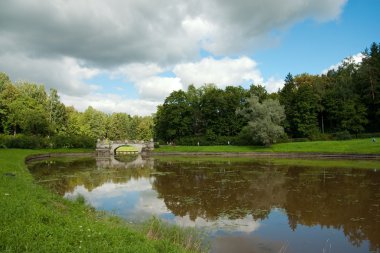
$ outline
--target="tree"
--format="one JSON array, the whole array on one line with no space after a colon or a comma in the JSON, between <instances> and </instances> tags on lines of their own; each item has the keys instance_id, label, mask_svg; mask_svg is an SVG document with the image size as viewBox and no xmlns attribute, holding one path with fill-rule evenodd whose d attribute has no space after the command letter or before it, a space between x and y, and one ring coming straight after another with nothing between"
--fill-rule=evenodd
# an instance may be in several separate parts
<instances>
[{"instance_id":1,"label":"tree","mask_svg":"<svg viewBox=\"0 0 380 253\"><path fill-rule=\"evenodd\" d=\"M47 106L49 114L49 121L51 129L52 129L53 133L58 133L63 132L66 130L67 124L67 116L66 109L64 104L60 102L60 98L57 92L58 91L54 89L50 89L50 94L49 94Z\"/></svg>"},{"instance_id":2,"label":"tree","mask_svg":"<svg viewBox=\"0 0 380 253\"><path fill-rule=\"evenodd\" d=\"M295 109L294 111L294 101L296 90L296 86L292 74L288 73L288 74L285 79L285 83L283 87L280 91L279 94L279 98L280 104L284 106L285 116L286 114L286 119L284 123L284 126L287 133L292 136L296 134L296 127L294 121L293 123Z\"/></svg>"},{"instance_id":3,"label":"tree","mask_svg":"<svg viewBox=\"0 0 380 253\"><path fill-rule=\"evenodd\" d=\"M0 93L2 92L6 85L12 84L11 83L11 81L8 75L2 72L0 72Z\"/></svg>"},{"instance_id":4,"label":"tree","mask_svg":"<svg viewBox=\"0 0 380 253\"><path fill-rule=\"evenodd\" d=\"M365 50L363 54L364 56L362 63L358 68L358 73L357 77L355 81L356 87L356 93L360 95L362 103L366 106L368 113L368 121L369 119L368 130L371 131L379 131L380 129L380 67L380 44L373 43L371 46L369 51Z\"/></svg>"},{"instance_id":5,"label":"tree","mask_svg":"<svg viewBox=\"0 0 380 253\"><path fill-rule=\"evenodd\" d=\"M142 117L139 124L138 125L136 130L137 132L137 139L139 140L143 140L147 141L152 139L153 137L153 118L150 116L145 116L147 117Z\"/></svg>"},{"instance_id":6,"label":"tree","mask_svg":"<svg viewBox=\"0 0 380 253\"><path fill-rule=\"evenodd\" d=\"M114 140L124 140L129 138L130 133L129 131L130 119L129 115L125 113L114 113L110 116L109 121L108 134L107 134L109 139Z\"/></svg>"},{"instance_id":7,"label":"tree","mask_svg":"<svg viewBox=\"0 0 380 253\"><path fill-rule=\"evenodd\" d=\"M264 86L260 85L253 85L253 83L250 87L249 91L249 95L258 97L259 101L260 103L269 97L269 95Z\"/></svg>"},{"instance_id":8,"label":"tree","mask_svg":"<svg viewBox=\"0 0 380 253\"><path fill-rule=\"evenodd\" d=\"M80 128L81 134L91 137L95 139L101 139L106 137L107 115L104 113L93 108L93 107L89 106L83 114L81 118L80 119L80 124L81 124Z\"/></svg>"},{"instance_id":9,"label":"tree","mask_svg":"<svg viewBox=\"0 0 380 253\"><path fill-rule=\"evenodd\" d=\"M155 119L155 137L164 141L173 141L184 136L188 136L192 134L192 121L193 123L191 106L188 99L187 94L181 90L172 92L165 100L164 104L158 108L157 113Z\"/></svg>"},{"instance_id":10,"label":"tree","mask_svg":"<svg viewBox=\"0 0 380 253\"><path fill-rule=\"evenodd\" d=\"M276 142L280 138L284 135L284 129L282 125L285 119L285 114L284 109L277 100L268 99L260 103L258 97L253 96L248 99L249 106L242 110L238 112L248 120L248 125L244 127L243 131L250 136L255 143L259 143L263 145L270 145Z\"/></svg>"},{"instance_id":11,"label":"tree","mask_svg":"<svg viewBox=\"0 0 380 253\"><path fill-rule=\"evenodd\" d=\"M8 107L8 116L5 122L5 129L10 130L15 135L19 130L23 133L37 135L45 135L49 133L49 127L48 116L44 107L35 100L30 97L26 96L19 96L9 104Z\"/></svg>"},{"instance_id":12,"label":"tree","mask_svg":"<svg viewBox=\"0 0 380 253\"><path fill-rule=\"evenodd\" d=\"M285 84L283 88L280 92L280 103L285 107L286 120L285 127L289 135L296 137L309 137L319 132L318 129L318 94L315 92L314 85L318 77L306 74L298 75L294 77L289 73L285 80Z\"/></svg>"},{"instance_id":13,"label":"tree","mask_svg":"<svg viewBox=\"0 0 380 253\"><path fill-rule=\"evenodd\" d=\"M8 76L4 73L0 72L0 133L4 130L3 129L1 126L3 126L5 118L7 113L6 106L7 103L5 102L4 97L2 94L3 90L7 89L5 88L11 86L12 86L12 84Z\"/></svg>"}]
</instances>

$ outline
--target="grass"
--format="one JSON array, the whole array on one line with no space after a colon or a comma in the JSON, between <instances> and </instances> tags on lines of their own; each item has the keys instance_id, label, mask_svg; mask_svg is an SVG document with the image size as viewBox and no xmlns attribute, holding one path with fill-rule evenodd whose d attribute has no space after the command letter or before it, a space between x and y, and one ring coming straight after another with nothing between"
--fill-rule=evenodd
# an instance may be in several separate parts
<instances>
[{"instance_id":1,"label":"grass","mask_svg":"<svg viewBox=\"0 0 380 253\"><path fill-rule=\"evenodd\" d=\"M171 225L164 222L153 216L150 220L146 221L143 225L143 231L147 234L150 239L160 240L165 238L177 244L182 245L185 249L189 250L193 250L201 252L205 246L203 246L204 242L202 238L202 233L194 228L181 228L177 226Z\"/></svg>"},{"instance_id":2,"label":"grass","mask_svg":"<svg viewBox=\"0 0 380 253\"><path fill-rule=\"evenodd\" d=\"M134 147L132 146L122 146L118 148L117 147L116 152L122 151L120 152L134 152L138 150Z\"/></svg>"},{"instance_id":3,"label":"grass","mask_svg":"<svg viewBox=\"0 0 380 253\"><path fill-rule=\"evenodd\" d=\"M230 145L226 146L160 146L160 148L155 149L155 152L283 152L287 153L288 152L292 153L299 152L321 153L352 154L380 154L380 142L372 142L372 139L354 139L356 140L336 141L319 141L307 142L285 143L275 144L270 147L252 146L234 146Z\"/></svg>"},{"instance_id":4,"label":"grass","mask_svg":"<svg viewBox=\"0 0 380 253\"><path fill-rule=\"evenodd\" d=\"M288 166L304 167L317 168L329 168L372 169L380 169L380 160L364 160L330 159L306 159L284 158L279 158L243 157L201 156L193 157L195 156L156 156L155 159L165 162L172 162L197 163L201 162L210 163L244 163L269 165Z\"/></svg>"},{"instance_id":5,"label":"grass","mask_svg":"<svg viewBox=\"0 0 380 253\"><path fill-rule=\"evenodd\" d=\"M194 249L186 249L177 243L165 238L149 239L147 234L127 226L126 222L121 219L102 212L99 212L84 204L83 198L73 202L65 199L36 184L24 163L26 157L33 154L53 152L49 150L8 150L0 149L0 252L188 252ZM73 150L66 150L72 153Z\"/></svg>"}]
</instances>

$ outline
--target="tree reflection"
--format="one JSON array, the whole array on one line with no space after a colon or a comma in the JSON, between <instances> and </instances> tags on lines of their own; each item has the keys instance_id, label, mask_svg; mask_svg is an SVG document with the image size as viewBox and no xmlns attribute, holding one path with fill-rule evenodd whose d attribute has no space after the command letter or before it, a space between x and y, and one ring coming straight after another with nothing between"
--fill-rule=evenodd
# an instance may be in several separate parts
<instances>
[{"instance_id":1,"label":"tree reflection","mask_svg":"<svg viewBox=\"0 0 380 253\"><path fill-rule=\"evenodd\" d=\"M81 159L70 160L64 159L53 159L31 164L28 166L36 181L42 184L58 194L63 195L66 193L72 193L77 186L82 185L89 191L90 191L108 182L115 183L125 183L132 179L149 178L151 173L153 172L152 160L144 160L145 167L140 161L135 167L128 166L128 169L122 168L117 164L116 168L111 166L113 163L104 160L100 161L97 161L93 158L83 158Z\"/></svg>"},{"instance_id":2,"label":"tree reflection","mask_svg":"<svg viewBox=\"0 0 380 253\"><path fill-rule=\"evenodd\" d=\"M287 215L289 226L292 230L296 230L298 225L312 226L319 225L324 227L342 230L348 239L353 245L360 246L365 239L370 241L370 251L380 249L380 173L373 170L321 168L310 168L286 166L276 166L268 162L232 162L168 162L157 160L140 160L131 168L127 166L105 167L103 165L116 163L98 163L92 158L67 161L59 160L47 161L31 165L30 169L36 180L46 185L58 193L63 195L74 190L77 185L82 185L90 191L95 188L109 182L118 183L125 183L132 179L151 178L153 188L163 200L170 211L177 216L189 216L192 221L199 217L208 220L215 220L219 218L242 219L251 214L256 221L266 219L273 208L280 208Z\"/></svg>"},{"instance_id":3,"label":"tree reflection","mask_svg":"<svg viewBox=\"0 0 380 253\"><path fill-rule=\"evenodd\" d=\"M193 163L178 163L156 162L155 169L163 173L155 178L153 185L155 189L164 200L167 206L175 215L182 216L189 215L194 221L198 216L212 221L222 216L232 219L243 218L250 213L256 220L266 219L271 210L275 207L281 208L287 214L290 228L295 231L298 224L309 226L318 225L342 230L351 243L358 246L365 240L370 240L371 250L380 249L380 173L371 170L349 169L316 169L284 166L280 167L268 164L226 163L202 164L195 168ZM175 173L165 174L170 171Z\"/></svg>"}]
</instances>

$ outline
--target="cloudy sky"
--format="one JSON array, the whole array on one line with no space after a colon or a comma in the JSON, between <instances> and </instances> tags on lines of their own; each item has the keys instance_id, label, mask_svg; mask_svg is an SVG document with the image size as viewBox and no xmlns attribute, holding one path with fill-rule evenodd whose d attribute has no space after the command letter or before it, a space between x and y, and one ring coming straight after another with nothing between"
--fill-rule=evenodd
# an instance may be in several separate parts
<instances>
[{"instance_id":1,"label":"cloudy sky","mask_svg":"<svg viewBox=\"0 0 380 253\"><path fill-rule=\"evenodd\" d=\"M0 72L6 72L13 81L26 80L57 89L65 105L73 105L81 111L90 105L105 112L126 112L131 114L148 115L155 112L156 108L172 90L186 89L189 84L200 86L206 83L214 83L223 88L228 85L241 85L246 88L252 83L265 85L268 91L276 91L282 84L287 73L297 74L305 72L318 74L351 55L356 55L373 42L380 42L379 16L380 0L206 0L165 0L157 1L135 0L0 0Z\"/></svg>"}]
</instances>

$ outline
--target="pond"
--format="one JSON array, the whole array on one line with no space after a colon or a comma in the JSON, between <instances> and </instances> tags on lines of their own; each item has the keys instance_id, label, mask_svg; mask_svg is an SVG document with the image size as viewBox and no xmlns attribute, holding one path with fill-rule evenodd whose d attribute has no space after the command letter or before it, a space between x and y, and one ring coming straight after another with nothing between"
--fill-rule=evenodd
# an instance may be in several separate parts
<instances>
[{"instance_id":1,"label":"pond","mask_svg":"<svg viewBox=\"0 0 380 253\"><path fill-rule=\"evenodd\" d=\"M281 253L346 252L380 252L380 161L370 163L350 161L342 162L329 161L311 162L304 161L226 158L143 158L139 156L134 159L118 160L114 159L77 158L36 161L29 164L29 169L37 182L70 199L82 194L88 203L97 209L109 211L134 223L148 219L153 215L167 222L188 227L196 227L205 231L208 236L211 252L253 252L257 253L272 252Z\"/></svg>"}]
</instances>

